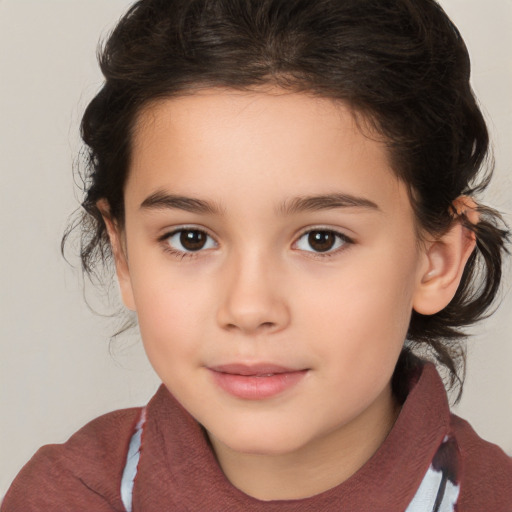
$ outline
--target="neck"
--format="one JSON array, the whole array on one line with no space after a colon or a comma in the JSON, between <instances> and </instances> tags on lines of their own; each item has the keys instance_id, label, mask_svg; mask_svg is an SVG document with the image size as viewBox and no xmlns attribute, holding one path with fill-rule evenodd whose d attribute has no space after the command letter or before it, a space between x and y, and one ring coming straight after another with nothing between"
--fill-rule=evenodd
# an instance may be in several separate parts
<instances>
[{"instance_id":1,"label":"neck","mask_svg":"<svg viewBox=\"0 0 512 512\"><path fill-rule=\"evenodd\" d=\"M233 450L209 434L210 439L220 465L228 480L237 488L250 496L264 501L301 499L321 493L344 482L360 469L381 446L391 429L398 415L400 408L388 386L374 403L349 423L310 442L293 452L275 455L239 453Z\"/></svg>"}]
</instances>

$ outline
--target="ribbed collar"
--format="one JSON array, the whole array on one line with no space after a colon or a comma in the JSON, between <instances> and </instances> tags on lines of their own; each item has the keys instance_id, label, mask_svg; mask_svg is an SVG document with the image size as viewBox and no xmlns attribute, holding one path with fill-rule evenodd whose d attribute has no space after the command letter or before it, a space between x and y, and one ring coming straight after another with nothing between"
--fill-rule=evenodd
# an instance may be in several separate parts
<instances>
[{"instance_id":1,"label":"ribbed collar","mask_svg":"<svg viewBox=\"0 0 512 512\"><path fill-rule=\"evenodd\" d=\"M144 430L140 461L134 488L133 512L192 511L226 512L233 511L256 512L290 512L333 511L356 512L378 510L404 511L415 493L436 451L449 429L450 415L445 389L434 365L426 363L411 377L409 393L394 427L382 445L366 464L345 482L327 491L307 499L278 501L261 501L248 496L230 484L222 472L200 425L191 417L162 385L147 407L147 420Z\"/></svg>"}]
</instances>

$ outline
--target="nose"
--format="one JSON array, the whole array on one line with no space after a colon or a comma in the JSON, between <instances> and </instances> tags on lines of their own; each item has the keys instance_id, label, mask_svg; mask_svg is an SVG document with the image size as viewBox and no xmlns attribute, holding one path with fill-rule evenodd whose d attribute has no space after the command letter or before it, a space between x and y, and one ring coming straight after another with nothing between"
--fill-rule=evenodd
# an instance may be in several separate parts
<instances>
[{"instance_id":1,"label":"nose","mask_svg":"<svg viewBox=\"0 0 512 512\"><path fill-rule=\"evenodd\" d=\"M223 329L240 332L249 335L264 333L274 333L286 328L290 321L290 313L282 280L282 273L263 255L247 255L225 263L227 271L222 273L223 280L222 287L224 292L218 310L218 322Z\"/></svg>"}]
</instances>

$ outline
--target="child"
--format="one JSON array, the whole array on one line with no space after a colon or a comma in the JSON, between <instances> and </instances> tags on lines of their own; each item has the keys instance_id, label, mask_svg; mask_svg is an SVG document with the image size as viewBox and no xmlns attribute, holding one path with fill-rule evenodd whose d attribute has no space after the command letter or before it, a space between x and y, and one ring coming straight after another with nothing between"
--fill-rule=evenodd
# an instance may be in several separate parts
<instances>
[{"instance_id":1,"label":"child","mask_svg":"<svg viewBox=\"0 0 512 512\"><path fill-rule=\"evenodd\" d=\"M116 411L90 422L64 445L43 447L20 473L6 496L1 511L35 510L356 511L510 510L512 500L512 461L496 446L481 440L464 420L450 414L443 384L433 364L417 356L428 352L462 388L462 328L484 316L498 291L506 231L495 211L477 204L473 196L485 188L487 178L480 175L488 147L487 129L469 86L469 58L460 34L433 0L424 0L141 0L124 16L106 44L100 62L107 82L83 114L82 135L91 153L84 204L82 260L86 272L113 255L124 305L136 313L146 354L164 384L145 408Z\"/></svg>"}]
</instances>

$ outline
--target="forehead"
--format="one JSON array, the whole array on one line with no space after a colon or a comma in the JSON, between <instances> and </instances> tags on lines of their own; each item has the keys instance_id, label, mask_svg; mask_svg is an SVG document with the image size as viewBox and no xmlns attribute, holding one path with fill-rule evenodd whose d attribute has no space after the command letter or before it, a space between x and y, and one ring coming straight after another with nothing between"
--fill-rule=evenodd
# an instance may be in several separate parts
<instances>
[{"instance_id":1,"label":"forehead","mask_svg":"<svg viewBox=\"0 0 512 512\"><path fill-rule=\"evenodd\" d=\"M295 124L298 121L314 120L317 125L322 124L331 131L340 129L339 118L345 123L356 121L353 112L343 103L309 94L290 92L277 88L249 91L243 91L221 88L210 88L180 96L158 100L147 105L138 115L136 119L133 142L135 151L152 140L157 131L165 130L168 134L190 143L195 142L206 141L206 137L212 139L215 134L224 141L229 142L227 137L232 136L238 144L262 128L268 134L275 132L280 133L280 139L288 133L290 142L299 141L299 136L307 133L299 133L300 126ZM281 128L286 128L286 132L282 133Z\"/></svg>"},{"instance_id":2,"label":"forehead","mask_svg":"<svg viewBox=\"0 0 512 512\"><path fill-rule=\"evenodd\" d=\"M192 195L213 194L221 202L234 195L259 195L267 200L278 196L341 192L360 196L364 194L373 202L388 201L401 195L404 187L390 168L388 151L384 142L373 136L362 118L341 102L306 94L274 90L245 92L221 89L207 89L193 94L158 101L145 108L138 117L134 132L131 166L127 186L128 193L140 199L161 189Z\"/></svg>"}]
</instances>

